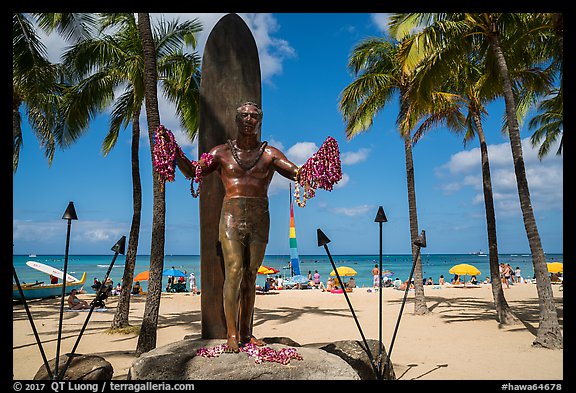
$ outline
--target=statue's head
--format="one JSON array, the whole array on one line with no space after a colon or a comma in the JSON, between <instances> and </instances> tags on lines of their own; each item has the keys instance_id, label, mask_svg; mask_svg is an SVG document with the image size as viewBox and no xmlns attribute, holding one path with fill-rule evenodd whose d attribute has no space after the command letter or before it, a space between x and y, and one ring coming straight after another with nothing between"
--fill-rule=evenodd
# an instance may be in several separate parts
<instances>
[{"instance_id":1,"label":"statue's head","mask_svg":"<svg viewBox=\"0 0 576 393\"><path fill-rule=\"evenodd\" d=\"M238 125L240 132L245 133L257 133L261 124L263 113L262 111L256 103L248 101L242 104L237 108L236 112L236 121Z\"/></svg>"}]
</instances>

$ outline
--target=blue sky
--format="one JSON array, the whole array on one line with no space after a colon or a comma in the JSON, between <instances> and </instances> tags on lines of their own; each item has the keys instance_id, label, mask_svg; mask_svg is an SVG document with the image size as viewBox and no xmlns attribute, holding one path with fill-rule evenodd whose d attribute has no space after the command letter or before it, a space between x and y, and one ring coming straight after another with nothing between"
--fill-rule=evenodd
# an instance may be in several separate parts
<instances>
[{"instance_id":1,"label":"blue sky","mask_svg":"<svg viewBox=\"0 0 576 393\"><path fill-rule=\"evenodd\" d=\"M296 230L300 254L323 254L324 250L317 247L316 229L320 227L331 240L330 251L334 254L377 254L379 250L379 229L373 218L382 205L389 221L383 225L383 249L385 254L410 253L408 210L404 147L394 123L397 115L397 100L380 112L369 131L347 141L338 104L341 92L354 78L347 68L347 60L354 46L365 37L386 35L386 14L344 13L281 13L276 14L240 14L252 30L259 49L262 75L263 139L285 152L288 158L300 165L317 150L328 135L334 137L340 146L344 178L331 193L320 189L304 208L295 208ZM108 114L104 113L93 122L83 138L67 150L58 150L50 168L27 122L23 122L23 144L18 172L13 176L13 241L15 254L64 254L67 221L60 219L69 202L73 200L79 220L72 223L70 254L106 254L122 235L129 235L132 212L130 161L130 130L123 131L114 150L105 158L101 152L101 144L107 129ZM431 131L413 148L419 228L426 230L429 253L465 253L488 249L481 179L480 154L477 140L464 146L460 138L439 127ZM502 101L489 105L484 125L488 143L496 208L498 246L501 253L529 253L529 247L522 219L508 138L500 131L504 107ZM533 206L544 250L548 253L563 253L563 158L553 155L539 161L528 139L532 132L522 125L523 150ZM177 171L175 182L166 184L166 254L199 254L198 200L190 197L189 182ZM276 174L270 189L271 229L267 254L289 254L289 182ZM140 154L143 195L143 213L138 254L149 254L151 237L152 203L150 152L147 135L142 134ZM173 107L159 95L161 123L172 130L188 157L197 158L197 144L183 138ZM164 18L185 20L198 17L204 25L197 49L201 55L208 33L223 14L164 14ZM56 62L65 45L57 36L43 37L52 60ZM146 132L146 118L143 110L141 129ZM153 21L161 14L152 14Z\"/></svg>"}]
</instances>

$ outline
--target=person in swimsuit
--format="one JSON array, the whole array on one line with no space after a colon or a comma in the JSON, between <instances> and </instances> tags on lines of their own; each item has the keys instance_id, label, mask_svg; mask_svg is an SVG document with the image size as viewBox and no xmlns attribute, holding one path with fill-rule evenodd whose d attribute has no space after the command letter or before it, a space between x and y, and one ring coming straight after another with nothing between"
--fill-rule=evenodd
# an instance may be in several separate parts
<instances>
[{"instance_id":1,"label":"person in swimsuit","mask_svg":"<svg viewBox=\"0 0 576 393\"><path fill-rule=\"evenodd\" d=\"M74 289L73 288L67 300L69 306L71 310L89 309L90 305L85 301L84 300L80 300L76 295L78 290Z\"/></svg>"},{"instance_id":2,"label":"person in swimsuit","mask_svg":"<svg viewBox=\"0 0 576 393\"><path fill-rule=\"evenodd\" d=\"M219 237L222 247L225 271L225 279L223 287L223 298L227 335L227 352L239 352L239 344L249 343L264 345L262 341L255 338L252 333L257 271L263 260L268 240L270 221L268 207L268 188L275 172L291 180L297 180L298 167L286 158L282 152L264 142L259 142L258 135L263 113L258 105L252 102L246 102L237 107L236 122L238 130L237 139L228 141L211 149L212 161L209 166L202 158L198 162L204 176L216 171L222 182L225 190L219 225ZM177 167L189 180L195 176L196 167L185 156L176 154Z\"/></svg>"}]
</instances>

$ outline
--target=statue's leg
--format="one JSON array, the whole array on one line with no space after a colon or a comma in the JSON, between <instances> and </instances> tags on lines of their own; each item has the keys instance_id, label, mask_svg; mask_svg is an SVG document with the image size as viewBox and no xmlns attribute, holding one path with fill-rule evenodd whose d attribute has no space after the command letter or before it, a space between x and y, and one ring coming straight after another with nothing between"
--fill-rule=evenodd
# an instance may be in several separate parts
<instances>
[{"instance_id":1,"label":"statue's leg","mask_svg":"<svg viewBox=\"0 0 576 393\"><path fill-rule=\"evenodd\" d=\"M237 323L239 314L240 290L242 279L243 251L244 247L239 240L221 239L222 248L225 268L225 278L223 288L223 295L224 311L226 322L228 352L239 352L239 337Z\"/></svg>"},{"instance_id":2,"label":"statue's leg","mask_svg":"<svg viewBox=\"0 0 576 393\"><path fill-rule=\"evenodd\" d=\"M263 261L267 244L259 242L250 243L249 249L250 253L249 266L244 270L241 288L240 323L239 325L240 343L246 343L250 342L257 345L264 345L265 343L255 338L252 333L253 329L253 315L256 291L255 289L257 272Z\"/></svg>"}]
</instances>

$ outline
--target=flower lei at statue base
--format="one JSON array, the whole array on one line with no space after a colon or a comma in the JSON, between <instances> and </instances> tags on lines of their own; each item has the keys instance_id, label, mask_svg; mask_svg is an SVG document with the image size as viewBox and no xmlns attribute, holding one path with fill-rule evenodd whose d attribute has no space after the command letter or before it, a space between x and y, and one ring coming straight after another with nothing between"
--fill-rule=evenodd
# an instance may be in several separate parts
<instances>
[{"instance_id":1,"label":"flower lei at statue base","mask_svg":"<svg viewBox=\"0 0 576 393\"><path fill-rule=\"evenodd\" d=\"M240 352L247 353L250 357L254 358L256 364L260 364L264 362L276 362L284 365L288 365L291 359L302 360L302 358L295 348L282 348L278 350L268 347L260 347L250 343L246 343L239 347ZM196 356L206 357L210 358L219 356L227 350L227 344L221 344L211 348L201 348L196 351Z\"/></svg>"},{"instance_id":2,"label":"flower lei at statue base","mask_svg":"<svg viewBox=\"0 0 576 393\"><path fill-rule=\"evenodd\" d=\"M175 180L176 157L176 153L185 158L185 155L177 143L172 132L161 125L155 131L153 142L153 165L154 169L159 176L163 186L166 181L171 182ZM195 177L191 181L191 193L194 198L199 197L202 184L202 172L201 165L196 161L190 161L195 168ZM208 166L212 164L213 157L210 153L203 153L200 158ZM198 183L198 189L194 191L194 183Z\"/></svg>"},{"instance_id":3,"label":"flower lei at statue base","mask_svg":"<svg viewBox=\"0 0 576 393\"><path fill-rule=\"evenodd\" d=\"M333 185L342 179L342 174L339 147L335 138L328 136L318 151L311 157L299 168L296 182L295 183L295 192L294 194L296 202L300 207L305 207L307 199L313 198L318 187L332 192ZM302 187L302 194L300 189Z\"/></svg>"}]
</instances>

